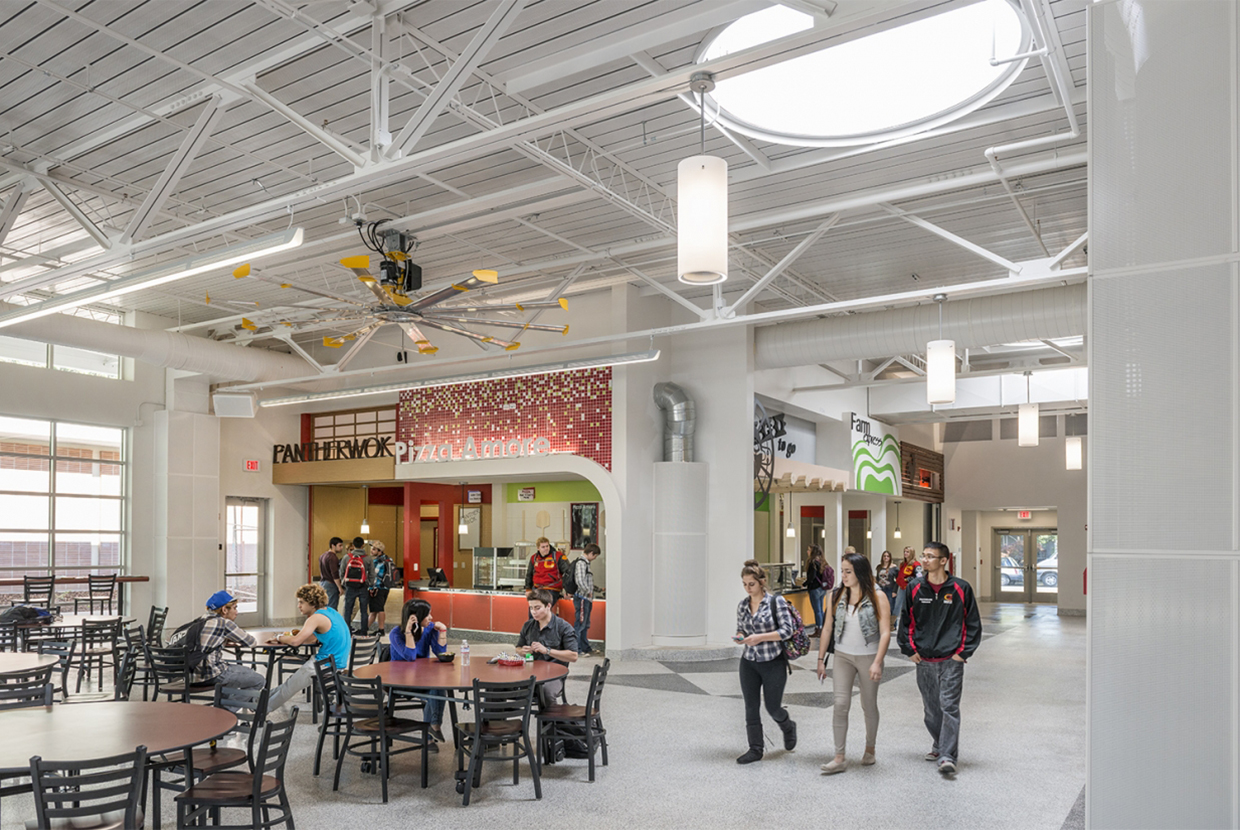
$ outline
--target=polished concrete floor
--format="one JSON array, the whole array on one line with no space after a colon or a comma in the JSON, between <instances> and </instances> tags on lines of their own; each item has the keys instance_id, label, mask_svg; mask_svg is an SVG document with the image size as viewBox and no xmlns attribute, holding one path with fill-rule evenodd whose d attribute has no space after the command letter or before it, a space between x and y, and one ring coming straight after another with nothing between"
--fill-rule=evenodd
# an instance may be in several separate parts
<instances>
[{"instance_id":1,"label":"polished concrete floor","mask_svg":"<svg viewBox=\"0 0 1240 830\"><path fill-rule=\"evenodd\" d=\"M462 808L452 780L453 754L446 748L431 759L430 788L420 789L417 755L405 755L395 762L388 805L380 802L379 781L350 759L344 766L340 790L333 793L328 751L325 775L311 776L315 731L307 714L301 717L287 773L296 822L303 828L403 825L415 820L439 827L508 827L533 824L578 827L744 827L774 823L806 827L839 823L870 828L1083 828L1085 619L1057 616L1053 606L983 604L984 642L968 665L963 696L960 771L954 780L944 780L922 756L930 746L911 665L893 648L879 695L878 763L870 767L852 766L843 774L823 777L818 766L833 757L831 677L820 685L810 656L797 662L784 699L799 727L799 746L791 753L770 745L763 761L742 768L733 761L746 747L735 660L700 663L637 661L613 662L603 709L610 739L610 767L599 768L595 784L587 783L584 760L568 760L543 769L543 800L537 802L525 766L518 785L511 784L511 765L497 764L487 770L469 808ZM16 827L33 813L28 795L5 799L3 827ZM582 659L572 669L568 695L573 702L582 702L594 659ZM852 707L848 756L855 763L864 747L864 726L859 703ZM498 644L474 645L475 658L499 651ZM164 825L173 826L173 812L165 800ZM778 744L778 730L768 721L767 734Z\"/></svg>"}]
</instances>

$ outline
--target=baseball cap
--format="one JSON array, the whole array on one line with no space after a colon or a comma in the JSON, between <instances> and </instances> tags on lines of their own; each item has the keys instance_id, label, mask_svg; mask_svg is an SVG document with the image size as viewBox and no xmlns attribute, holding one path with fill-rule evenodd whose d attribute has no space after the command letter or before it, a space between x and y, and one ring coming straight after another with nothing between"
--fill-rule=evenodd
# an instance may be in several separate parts
<instances>
[{"instance_id":1,"label":"baseball cap","mask_svg":"<svg viewBox=\"0 0 1240 830\"><path fill-rule=\"evenodd\" d=\"M376 550L380 552L385 552L385 546L383 542L378 540L375 540L370 543L372 550Z\"/></svg>"},{"instance_id":2,"label":"baseball cap","mask_svg":"<svg viewBox=\"0 0 1240 830\"><path fill-rule=\"evenodd\" d=\"M211 595L206 602L206 606L207 610L216 611L237 600L231 594L224 590L220 590Z\"/></svg>"}]
</instances>

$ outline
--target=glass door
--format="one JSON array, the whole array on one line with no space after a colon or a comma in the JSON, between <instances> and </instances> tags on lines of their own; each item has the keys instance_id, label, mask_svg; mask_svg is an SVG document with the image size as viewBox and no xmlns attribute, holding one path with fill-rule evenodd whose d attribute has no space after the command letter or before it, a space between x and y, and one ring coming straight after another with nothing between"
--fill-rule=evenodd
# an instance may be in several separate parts
<instances>
[{"instance_id":1,"label":"glass door","mask_svg":"<svg viewBox=\"0 0 1240 830\"><path fill-rule=\"evenodd\" d=\"M993 548L995 599L999 601L1024 602L1056 602L1058 589L1057 530L1052 528L1034 529L995 529Z\"/></svg>"},{"instance_id":2,"label":"glass door","mask_svg":"<svg viewBox=\"0 0 1240 830\"><path fill-rule=\"evenodd\" d=\"M266 500L229 497L226 502L225 581L225 589L238 600L238 624L243 627L265 624L264 580L263 576L265 531Z\"/></svg>"}]
</instances>

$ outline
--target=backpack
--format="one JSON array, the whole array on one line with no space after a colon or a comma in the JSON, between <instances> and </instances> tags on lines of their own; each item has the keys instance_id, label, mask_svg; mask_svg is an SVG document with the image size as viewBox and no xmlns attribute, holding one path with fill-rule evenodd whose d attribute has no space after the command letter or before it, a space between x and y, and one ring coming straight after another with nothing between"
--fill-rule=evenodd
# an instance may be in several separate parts
<instances>
[{"instance_id":1,"label":"backpack","mask_svg":"<svg viewBox=\"0 0 1240 830\"><path fill-rule=\"evenodd\" d=\"M385 555L374 558L374 571L375 575L373 585L376 590L389 589L392 587L392 567L395 561Z\"/></svg>"},{"instance_id":2,"label":"backpack","mask_svg":"<svg viewBox=\"0 0 1240 830\"><path fill-rule=\"evenodd\" d=\"M828 562L824 562L823 574L821 578L822 586L825 591L829 591L833 589L834 585L835 575L834 570Z\"/></svg>"},{"instance_id":3,"label":"backpack","mask_svg":"<svg viewBox=\"0 0 1240 830\"><path fill-rule=\"evenodd\" d=\"M579 560L571 560L563 559L560 561L567 566L562 568L561 575L562 583L565 593L569 595L575 595L578 590L578 585L576 577L576 562Z\"/></svg>"},{"instance_id":4,"label":"backpack","mask_svg":"<svg viewBox=\"0 0 1240 830\"><path fill-rule=\"evenodd\" d=\"M366 569L363 557L355 551L349 554L341 574L341 579L342 583L350 585L365 585L366 581Z\"/></svg>"},{"instance_id":5,"label":"backpack","mask_svg":"<svg viewBox=\"0 0 1240 830\"><path fill-rule=\"evenodd\" d=\"M210 617L200 617L177 628L169 640L170 643L185 642L187 657L187 663L192 673L208 658L210 652L201 646L201 634Z\"/></svg>"},{"instance_id":6,"label":"backpack","mask_svg":"<svg viewBox=\"0 0 1240 830\"><path fill-rule=\"evenodd\" d=\"M797 659L810 651L811 647L810 640L805 631L803 620L795 607L785 601L785 606L791 616L793 627L792 636L782 641L784 655L789 660ZM771 600L772 606L772 617L778 629L779 621L779 612L778 597L773 596Z\"/></svg>"}]
</instances>

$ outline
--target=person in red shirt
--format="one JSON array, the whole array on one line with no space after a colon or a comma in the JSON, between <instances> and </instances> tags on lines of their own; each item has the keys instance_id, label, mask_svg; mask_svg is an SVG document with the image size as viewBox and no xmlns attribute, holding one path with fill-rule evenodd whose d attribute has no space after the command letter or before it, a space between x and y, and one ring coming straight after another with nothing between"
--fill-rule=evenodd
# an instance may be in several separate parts
<instances>
[{"instance_id":1,"label":"person in red shirt","mask_svg":"<svg viewBox=\"0 0 1240 830\"><path fill-rule=\"evenodd\" d=\"M551 605L553 612L563 592L563 580L562 571L565 566L565 559L551 544L547 537L541 537L536 541L537 549L529 560L525 581L526 592L539 587L550 592L553 598Z\"/></svg>"},{"instance_id":2,"label":"person in red shirt","mask_svg":"<svg viewBox=\"0 0 1240 830\"><path fill-rule=\"evenodd\" d=\"M905 590L909 583L920 577L922 572L921 566L912 547L906 546L903 551L903 560L897 567L896 579L897 589L895 607L892 612L894 619L898 620L905 603Z\"/></svg>"}]
</instances>

